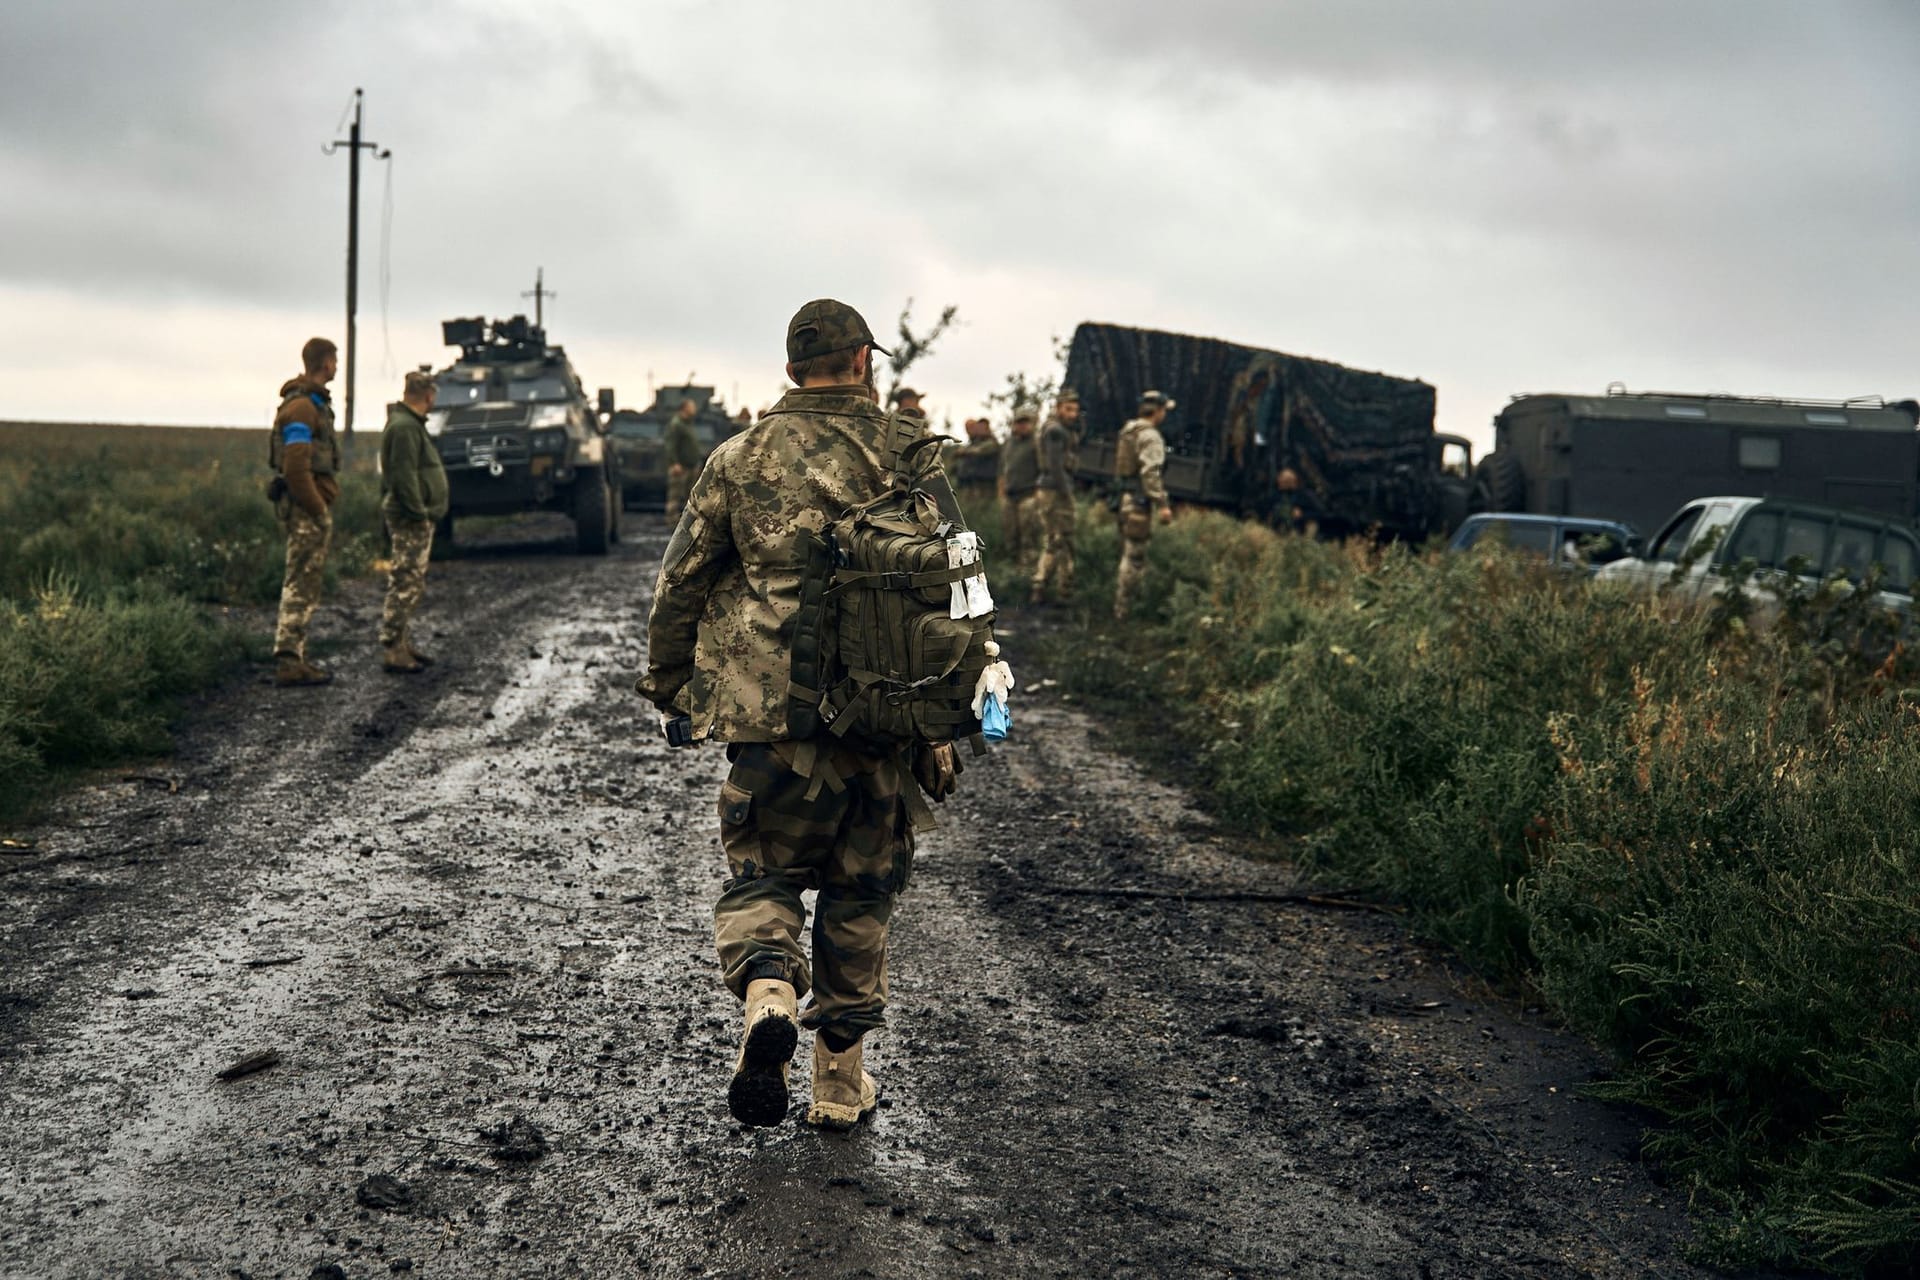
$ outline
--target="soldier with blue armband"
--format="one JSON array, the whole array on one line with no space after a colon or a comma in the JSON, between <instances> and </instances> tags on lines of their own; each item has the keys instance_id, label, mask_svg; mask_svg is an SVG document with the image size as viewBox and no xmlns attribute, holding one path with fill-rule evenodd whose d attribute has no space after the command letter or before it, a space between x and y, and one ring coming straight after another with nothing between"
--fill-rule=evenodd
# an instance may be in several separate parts
<instances>
[{"instance_id":1,"label":"soldier with blue armband","mask_svg":"<svg viewBox=\"0 0 1920 1280\"><path fill-rule=\"evenodd\" d=\"M342 460L327 384L337 375L337 345L317 336L302 346L303 374L285 383L272 428L269 459L276 476L268 488L287 540L286 562L275 640L277 686L306 686L328 684L333 674L306 660L306 644L312 615L319 602L332 529L331 508L339 497Z\"/></svg>"}]
</instances>

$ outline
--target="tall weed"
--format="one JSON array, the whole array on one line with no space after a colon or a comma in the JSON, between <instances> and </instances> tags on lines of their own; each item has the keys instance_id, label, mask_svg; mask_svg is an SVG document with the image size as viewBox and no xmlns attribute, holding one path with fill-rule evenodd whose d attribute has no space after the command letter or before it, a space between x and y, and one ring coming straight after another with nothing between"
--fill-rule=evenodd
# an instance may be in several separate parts
<instances>
[{"instance_id":1,"label":"tall weed","mask_svg":"<svg viewBox=\"0 0 1920 1280\"><path fill-rule=\"evenodd\" d=\"M1204 514L1155 532L1150 582L1124 631L1104 621L1111 590L1111 525L1096 512L1083 518L1083 629L1069 628L1056 665L1077 688L1183 710L1176 726L1203 761L1215 802L1249 826L1303 834L1303 856L1327 878L1359 884L1410 906L1418 925L1491 973L1534 986L1570 1021L1616 1051L1620 1070L1603 1091L1665 1116L1648 1149L1689 1186L1710 1261L1815 1266L1840 1274L1892 1273L1920 1251L1920 759L1920 667L1872 615L1870 592L1788 583L1765 628L1743 596L1695 610L1590 585L1497 550L1468 555L1315 542Z\"/></svg>"}]
</instances>

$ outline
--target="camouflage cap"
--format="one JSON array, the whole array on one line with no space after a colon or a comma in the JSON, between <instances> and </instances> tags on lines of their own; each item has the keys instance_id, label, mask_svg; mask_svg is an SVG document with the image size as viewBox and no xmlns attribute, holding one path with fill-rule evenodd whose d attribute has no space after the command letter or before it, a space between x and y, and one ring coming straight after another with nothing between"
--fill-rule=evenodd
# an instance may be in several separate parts
<instances>
[{"instance_id":1,"label":"camouflage cap","mask_svg":"<svg viewBox=\"0 0 1920 1280\"><path fill-rule=\"evenodd\" d=\"M923 393L911 387L900 387L892 393L892 399L896 402L903 402L911 399L917 401L923 398Z\"/></svg>"},{"instance_id":2,"label":"camouflage cap","mask_svg":"<svg viewBox=\"0 0 1920 1280\"><path fill-rule=\"evenodd\" d=\"M1055 400L1055 404L1080 403L1080 394L1072 388L1064 388L1057 393Z\"/></svg>"},{"instance_id":3,"label":"camouflage cap","mask_svg":"<svg viewBox=\"0 0 1920 1280\"><path fill-rule=\"evenodd\" d=\"M1016 422L1025 421L1032 422L1037 421L1037 411L1033 406L1026 404L1016 405L1009 421Z\"/></svg>"},{"instance_id":4,"label":"camouflage cap","mask_svg":"<svg viewBox=\"0 0 1920 1280\"><path fill-rule=\"evenodd\" d=\"M1142 408L1163 407L1170 411L1176 407L1177 402L1160 391L1151 389L1144 392L1141 397L1140 404Z\"/></svg>"},{"instance_id":5,"label":"camouflage cap","mask_svg":"<svg viewBox=\"0 0 1920 1280\"><path fill-rule=\"evenodd\" d=\"M870 346L883 354L893 354L877 344L867 323L857 310L846 304L832 299L817 299L806 304L797 311L790 322L787 338L788 361L795 363L855 347Z\"/></svg>"}]
</instances>

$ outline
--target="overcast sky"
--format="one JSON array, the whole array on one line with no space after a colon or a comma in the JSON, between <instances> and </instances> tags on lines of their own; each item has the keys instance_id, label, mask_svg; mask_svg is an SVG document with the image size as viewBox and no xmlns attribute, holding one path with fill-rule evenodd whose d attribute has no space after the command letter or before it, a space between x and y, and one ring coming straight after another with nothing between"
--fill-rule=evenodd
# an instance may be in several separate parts
<instances>
[{"instance_id":1,"label":"overcast sky","mask_svg":"<svg viewBox=\"0 0 1920 1280\"><path fill-rule=\"evenodd\" d=\"M3 0L0 20L0 418L263 424L306 336L343 333L346 159L322 155L355 85L366 88L367 136L393 149L390 292L383 337L380 266L385 165L363 172L361 425L416 363L444 364L440 318L518 310L539 266L557 293L548 322L587 380L644 407L650 383L695 376L758 408L779 392L786 318L807 298L836 295L888 328L909 296L926 315L955 303L962 321L915 375L938 416L967 417L1011 369L1044 370L1052 338L1089 318L1196 332L1426 379L1438 387L1440 426L1478 436L1511 393L1631 387L1826 396L1920 396L1920 5L1910 0L1327 0L1323 3L1113 0L799 5L772 0L362 0Z\"/></svg>"}]
</instances>

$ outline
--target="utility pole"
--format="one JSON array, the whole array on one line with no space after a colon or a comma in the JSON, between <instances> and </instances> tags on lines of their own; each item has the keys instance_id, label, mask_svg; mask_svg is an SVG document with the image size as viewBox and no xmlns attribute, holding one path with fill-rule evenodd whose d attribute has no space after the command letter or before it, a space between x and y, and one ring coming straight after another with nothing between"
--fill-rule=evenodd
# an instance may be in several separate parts
<instances>
[{"instance_id":1,"label":"utility pole","mask_svg":"<svg viewBox=\"0 0 1920 1280\"><path fill-rule=\"evenodd\" d=\"M350 453L353 441L355 394L358 273L358 231L360 160L362 149L371 151L375 159L390 159L392 152L362 138L363 89L356 88L354 92L351 126L348 139L335 141L322 148L330 156L343 146L349 150L349 196L346 282L345 411L344 446Z\"/></svg>"},{"instance_id":2,"label":"utility pole","mask_svg":"<svg viewBox=\"0 0 1920 1280\"><path fill-rule=\"evenodd\" d=\"M524 298L530 297L534 299L536 304L536 326L544 332L543 304L546 299L558 297L556 292L545 290L543 280L543 268L537 268L535 289L531 291L523 291L520 296Z\"/></svg>"}]
</instances>

